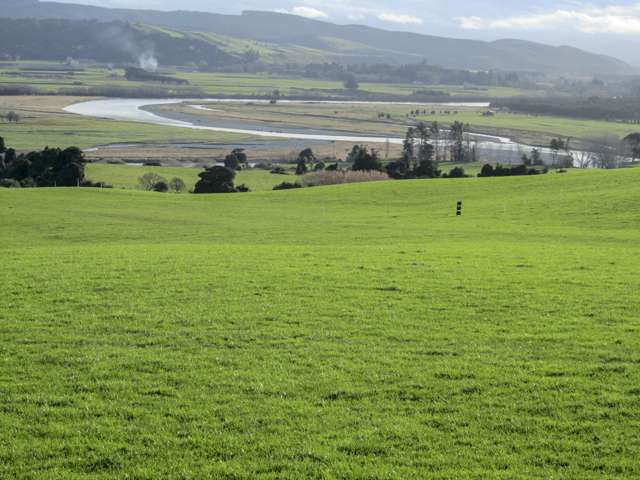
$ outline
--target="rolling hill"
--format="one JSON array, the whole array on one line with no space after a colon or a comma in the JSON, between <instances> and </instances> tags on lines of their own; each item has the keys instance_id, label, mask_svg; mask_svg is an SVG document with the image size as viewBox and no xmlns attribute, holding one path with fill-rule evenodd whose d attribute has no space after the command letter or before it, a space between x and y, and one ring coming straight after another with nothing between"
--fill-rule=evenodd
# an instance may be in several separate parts
<instances>
[{"instance_id":1,"label":"rolling hill","mask_svg":"<svg viewBox=\"0 0 640 480\"><path fill-rule=\"evenodd\" d=\"M185 33L200 35L205 34L212 43L229 52L241 45L254 50L264 50L264 60L275 62L334 61L342 63L414 63L425 62L447 68L478 70L498 69L503 70L590 74L603 73L632 73L632 67L616 58L594 54L572 47L555 47L522 40L503 40L492 42L457 39L385 30L359 25L340 25L274 12L247 11L240 15L225 15L210 13L180 11L168 12L148 10L114 9L31 0L0 0L2 16L12 18L61 18L72 20L124 21L159 26Z\"/></svg>"},{"instance_id":2,"label":"rolling hill","mask_svg":"<svg viewBox=\"0 0 640 480\"><path fill-rule=\"evenodd\" d=\"M386 479L640 479L638 424L640 417L640 241L640 169L627 169L491 179L393 181L277 192L200 196L113 189L0 189L0 243L2 291L0 298L0 477L28 479L198 478L235 479L367 478ZM456 200L464 200L463 217L455 217Z\"/></svg>"}]
</instances>

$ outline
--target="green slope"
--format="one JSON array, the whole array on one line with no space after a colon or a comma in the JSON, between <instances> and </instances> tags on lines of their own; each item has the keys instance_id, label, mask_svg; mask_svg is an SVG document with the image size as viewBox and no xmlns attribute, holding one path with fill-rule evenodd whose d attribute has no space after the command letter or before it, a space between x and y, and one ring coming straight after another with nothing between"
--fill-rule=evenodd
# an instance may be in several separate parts
<instances>
[{"instance_id":1,"label":"green slope","mask_svg":"<svg viewBox=\"0 0 640 480\"><path fill-rule=\"evenodd\" d=\"M17 0L0 0L3 16L17 18L48 18L116 20L156 25L183 32L208 32L233 38L237 41L252 41L270 45L269 49L282 49L289 54L305 49L324 52L335 61L387 63L418 63L426 60L431 64L449 68L480 70L496 69L591 74L634 73L631 66L615 58L566 47L555 47L529 41L505 40L494 42L449 38L385 30L358 25L338 25L297 16L265 11L246 11L241 15L225 15L202 12L115 9L73 4ZM308 61L318 61L313 55Z\"/></svg>"},{"instance_id":2,"label":"green slope","mask_svg":"<svg viewBox=\"0 0 640 480\"><path fill-rule=\"evenodd\" d=\"M75 189L0 191L0 248L3 292L0 304L0 478L437 478L441 479L638 478L640 410L640 278L640 169L606 172L574 172L527 178L393 182L221 196L166 195L132 191ZM464 216L454 217L455 201L464 200Z\"/></svg>"}]
</instances>

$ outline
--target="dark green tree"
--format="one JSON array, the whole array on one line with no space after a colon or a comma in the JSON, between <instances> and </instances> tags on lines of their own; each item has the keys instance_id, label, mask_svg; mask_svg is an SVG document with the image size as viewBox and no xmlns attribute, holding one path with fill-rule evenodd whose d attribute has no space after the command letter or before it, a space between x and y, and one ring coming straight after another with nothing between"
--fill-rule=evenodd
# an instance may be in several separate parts
<instances>
[{"instance_id":1,"label":"dark green tree","mask_svg":"<svg viewBox=\"0 0 640 480\"><path fill-rule=\"evenodd\" d=\"M314 168L316 160L315 154L313 153L312 149L308 148L301 151L298 156L296 163L296 175L302 175L306 174L309 170Z\"/></svg>"},{"instance_id":2,"label":"dark green tree","mask_svg":"<svg viewBox=\"0 0 640 480\"><path fill-rule=\"evenodd\" d=\"M367 147L357 145L352 148L347 160L352 163L352 170L357 171L382 171L382 166L379 160L377 152L374 150L369 151Z\"/></svg>"},{"instance_id":3,"label":"dark green tree","mask_svg":"<svg viewBox=\"0 0 640 480\"><path fill-rule=\"evenodd\" d=\"M629 146L631 151L631 155L634 160L640 158L640 133L633 133L626 136L624 140Z\"/></svg>"},{"instance_id":4,"label":"dark green tree","mask_svg":"<svg viewBox=\"0 0 640 480\"><path fill-rule=\"evenodd\" d=\"M484 177L493 177L495 174L494 167L490 164L485 164L481 169L481 173L477 176Z\"/></svg>"},{"instance_id":5,"label":"dark green tree","mask_svg":"<svg viewBox=\"0 0 640 480\"><path fill-rule=\"evenodd\" d=\"M11 123L11 122L16 123L20 122L21 117L15 112L14 111L10 111L6 116L7 121Z\"/></svg>"},{"instance_id":6,"label":"dark green tree","mask_svg":"<svg viewBox=\"0 0 640 480\"><path fill-rule=\"evenodd\" d=\"M359 89L359 84L356 78L353 74L350 74L346 75L343 83L345 88L345 89L354 91Z\"/></svg>"},{"instance_id":7,"label":"dark green tree","mask_svg":"<svg viewBox=\"0 0 640 480\"><path fill-rule=\"evenodd\" d=\"M12 178L26 186L50 187L55 186L79 186L85 181L85 166L86 160L81 150L75 147L71 147L64 150L46 147L43 151L28 152L17 157L14 149L7 149L4 155L4 162L0 174L3 178Z\"/></svg>"},{"instance_id":8,"label":"dark green tree","mask_svg":"<svg viewBox=\"0 0 640 480\"><path fill-rule=\"evenodd\" d=\"M198 175L201 179L195 184L194 193L199 194L222 193L232 193L236 191L234 184L235 175L236 175L235 171L221 166L214 166L206 169Z\"/></svg>"},{"instance_id":9,"label":"dark green tree","mask_svg":"<svg viewBox=\"0 0 640 480\"><path fill-rule=\"evenodd\" d=\"M54 159L51 174L54 184L58 186L79 186L85 179L85 165L87 162L81 150L76 147L70 147L60 152L59 151L57 158Z\"/></svg>"},{"instance_id":10,"label":"dark green tree","mask_svg":"<svg viewBox=\"0 0 640 480\"><path fill-rule=\"evenodd\" d=\"M158 192L165 193L169 191L169 186L165 181L161 181L157 183L154 186L153 191Z\"/></svg>"},{"instance_id":11,"label":"dark green tree","mask_svg":"<svg viewBox=\"0 0 640 480\"><path fill-rule=\"evenodd\" d=\"M438 169L438 166L434 159L434 148L431 144L425 143L420 148L419 162L414 171L415 176L425 178L434 178L439 177L441 173Z\"/></svg>"},{"instance_id":12,"label":"dark green tree","mask_svg":"<svg viewBox=\"0 0 640 480\"><path fill-rule=\"evenodd\" d=\"M246 167L248 159L246 154L243 149L234 149L231 153L226 156L224 160L224 166L229 169L237 171L242 169Z\"/></svg>"}]
</instances>

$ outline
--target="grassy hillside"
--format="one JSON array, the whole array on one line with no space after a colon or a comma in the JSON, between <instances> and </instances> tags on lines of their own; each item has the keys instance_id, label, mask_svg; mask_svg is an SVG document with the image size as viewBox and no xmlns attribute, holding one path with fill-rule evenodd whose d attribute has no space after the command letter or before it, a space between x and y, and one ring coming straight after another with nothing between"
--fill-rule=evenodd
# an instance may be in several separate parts
<instances>
[{"instance_id":1,"label":"grassy hillside","mask_svg":"<svg viewBox=\"0 0 640 480\"><path fill-rule=\"evenodd\" d=\"M0 478L247 478L632 479L640 476L638 461L640 414L640 279L640 169L607 172L574 172L527 178L409 181L220 196L171 195L119 190L62 189L0 190L0 243L2 293L0 301ZM464 216L455 217L455 201L464 200Z\"/></svg>"},{"instance_id":2,"label":"grassy hillside","mask_svg":"<svg viewBox=\"0 0 640 480\"><path fill-rule=\"evenodd\" d=\"M591 74L598 73L632 73L633 69L627 64L617 59L567 47L555 47L528 41L506 40L491 42L448 38L404 32L391 31L359 25L338 25L297 16L265 11L246 11L241 15L225 15L201 12L112 9L52 2L0 0L4 16L14 18L98 19L102 21L117 20L166 27L172 31L210 33L235 38L235 43L251 41L267 45L269 49L283 49L285 53L295 53L284 57L291 61L301 49L309 49L330 60L358 63L419 63L425 60L442 67L478 70L518 70ZM313 55L308 59L316 61L319 56Z\"/></svg>"}]
</instances>

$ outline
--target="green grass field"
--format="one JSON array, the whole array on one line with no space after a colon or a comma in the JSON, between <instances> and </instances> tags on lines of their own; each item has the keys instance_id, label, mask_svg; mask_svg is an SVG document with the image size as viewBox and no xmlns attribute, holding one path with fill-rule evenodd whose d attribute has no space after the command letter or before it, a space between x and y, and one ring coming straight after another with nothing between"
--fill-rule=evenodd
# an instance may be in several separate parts
<instances>
[{"instance_id":1,"label":"green grass field","mask_svg":"<svg viewBox=\"0 0 640 480\"><path fill-rule=\"evenodd\" d=\"M188 190L192 189L199 178L198 174L204 170L200 168L172 167L157 167L130 165L115 165L100 163L89 163L86 169L86 175L91 180L104 182L116 188L131 189L136 189L139 185L138 179L146 173L156 173L168 180L176 177L182 179ZM235 181L237 185L245 183L253 191L267 191L272 190L274 186L284 181L295 181L295 177L287 175L275 175L266 170L251 169L238 172Z\"/></svg>"},{"instance_id":2,"label":"green grass field","mask_svg":"<svg viewBox=\"0 0 640 480\"><path fill-rule=\"evenodd\" d=\"M147 87L154 84L126 81L123 69L109 69L98 64L75 70L60 63L50 62L27 62L0 62L0 86L22 85L27 84L47 92L53 93L75 88L113 86L128 88ZM303 95L334 96L336 90L343 90L343 82L322 80L267 74L243 74L188 72L175 72L170 69L169 73L189 81L191 86L198 88L210 95L270 95L277 88L283 95ZM362 83L359 89L372 93L399 95L410 95L418 89L433 89L448 93L452 96L495 97L510 97L522 94L523 90L504 87L486 87L437 85L429 86L409 84ZM229 44L230 49L254 50L261 51L269 56L278 55L283 53L271 50L267 54L258 42L242 42L222 36L217 36L220 43ZM295 46L284 55L303 58L307 61L319 60L320 52ZM35 73L29 70L35 65L40 69L52 68L50 72L42 70ZM202 34L210 38L214 34Z\"/></svg>"},{"instance_id":3,"label":"green grass field","mask_svg":"<svg viewBox=\"0 0 640 480\"><path fill-rule=\"evenodd\" d=\"M16 111L21 117L20 123L10 123L0 120L0 136L5 138L12 148L19 150L38 150L46 146L63 148L72 145L83 148L122 142L172 142L189 141L212 142L233 142L247 140L248 136L231 133L203 131L149 124L118 121L85 117L64 112L63 107L87 99L80 97L70 97L10 96L0 98L0 114L10 111Z\"/></svg>"},{"instance_id":4,"label":"green grass field","mask_svg":"<svg viewBox=\"0 0 640 480\"><path fill-rule=\"evenodd\" d=\"M318 104L294 105L283 103L276 105L246 104L230 104L212 103L208 105L213 111L196 110L186 105L164 105L153 108L160 112L180 112L203 117L216 118L249 119L253 122L260 121L269 124L299 126L383 135L404 136L408 122L423 121L427 123L437 121L445 128L455 121L470 125L470 130L477 133L483 133L509 137L522 142L537 145L548 145L550 139L560 136L576 140L597 138L610 135L620 138L639 130L637 125L614 122L573 119L558 117L499 112L489 117L481 115L488 109L475 107L445 107L436 105L420 107L427 110L430 114L406 117L417 107L412 105L322 105ZM379 118L379 113L388 114L389 118Z\"/></svg>"},{"instance_id":5,"label":"green grass field","mask_svg":"<svg viewBox=\"0 0 640 480\"><path fill-rule=\"evenodd\" d=\"M536 177L386 182L287 191L209 196L159 194L128 190L56 189L0 190L0 253L2 259L0 309L0 477L24 479L86 478L445 479L636 479L640 477L640 316L640 169L612 171L578 171ZM464 216L455 217L455 201L464 201Z\"/></svg>"},{"instance_id":6,"label":"green grass field","mask_svg":"<svg viewBox=\"0 0 640 480\"><path fill-rule=\"evenodd\" d=\"M446 115L442 114L419 116L418 119L427 122L438 121L447 125L456 120L471 125L473 131L482 132L516 138L524 142L535 143L548 140L553 137L561 136L576 139L597 139L609 135L621 138L639 130L637 125L605 121L573 119L549 116L538 116L514 113L499 113L492 117L483 117L478 109L460 109L457 114Z\"/></svg>"}]
</instances>

